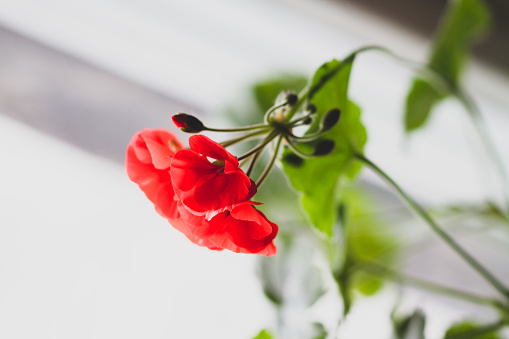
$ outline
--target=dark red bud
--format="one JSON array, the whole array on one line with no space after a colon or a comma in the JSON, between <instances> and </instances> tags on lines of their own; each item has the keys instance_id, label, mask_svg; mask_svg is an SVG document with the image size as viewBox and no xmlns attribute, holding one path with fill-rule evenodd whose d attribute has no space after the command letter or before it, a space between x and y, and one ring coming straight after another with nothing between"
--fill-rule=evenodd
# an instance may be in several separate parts
<instances>
[{"instance_id":1,"label":"dark red bud","mask_svg":"<svg viewBox=\"0 0 509 339\"><path fill-rule=\"evenodd\" d=\"M192 133L197 133L203 131L205 128L203 124L200 120L193 116L188 114L183 113L179 113L176 115L172 116L172 120L175 125L180 128L183 132Z\"/></svg>"}]
</instances>

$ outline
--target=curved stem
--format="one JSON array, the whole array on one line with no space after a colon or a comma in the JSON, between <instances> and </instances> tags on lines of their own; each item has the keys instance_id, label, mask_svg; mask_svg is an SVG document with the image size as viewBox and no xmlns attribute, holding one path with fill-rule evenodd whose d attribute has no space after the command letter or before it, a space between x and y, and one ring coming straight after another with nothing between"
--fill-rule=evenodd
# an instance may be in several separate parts
<instances>
[{"instance_id":1,"label":"curved stem","mask_svg":"<svg viewBox=\"0 0 509 339\"><path fill-rule=\"evenodd\" d=\"M490 159L496 167L498 174L500 183L501 183L505 208L504 215L507 223L509 221L509 201L508 190L509 186L504 166L500 157L496 150L495 144L488 131L486 124L480 111L472 98L461 89L457 89L454 93L470 114L474 126L482 141Z\"/></svg>"},{"instance_id":2,"label":"curved stem","mask_svg":"<svg viewBox=\"0 0 509 339\"><path fill-rule=\"evenodd\" d=\"M264 150L259 150L259 151L255 153L251 160L248 168L246 172L246 175L249 177L260 156L263 151Z\"/></svg>"},{"instance_id":3,"label":"curved stem","mask_svg":"<svg viewBox=\"0 0 509 339\"><path fill-rule=\"evenodd\" d=\"M505 212L504 215L507 223L509 221L509 184L507 180L506 171L500 156L497 151L494 143L491 137L481 113L471 96L469 95L459 87L451 84L439 73L428 65L413 61L398 55L386 48L378 46L371 46L370 50L377 50L382 52L407 65L411 68L424 73L429 76L436 86L443 92L451 94L458 99L468 113L489 157L495 166L498 173L499 180L502 186Z\"/></svg>"},{"instance_id":4,"label":"curved stem","mask_svg":"<svg viewBox=\"0 0 509 339\"><path fill-rule=\"evenodd\" d=\"M250 139L267 133L269 131L264 130L260 130L235 138L220 143L223 147L227 147L236 144L240 142L246 141Z\"/></svg>"},{"instance_id":5,"label":"curved stem","mask_svg":"<svg viewBox=\"0 0 509 339\"><path fill-rule=\"evenodd\" d=\"M277 136L279 132L275 130L274 130L266 136L259 144L249 151L242 155L237 158L240 161L249 157L261 150L268 144Z\"/></svg>"},{"instance_id":6,"label":"curved stem","mask_svg":"<svg viewBox=\"0 0 509 339\"><path fill-rule=\"evenodd\" d=\"M369 262L362 262L353 267L352 269L356 270L360 269L370 274L381 275L390 279L406 284L411 285L437 293L465 300L470 302L494 307L500 310L508 310L508 306L503 305L497 300L471 293L459 290L436 283L424 280L407 275L375 263Z\"/></svg>"},{"instance_id":7,"label":"curved stem","mask_svg":"<svg viewBox=\"0 0 509 339\"><path fill-rule=\"evenodd\" d=\"M409 195L407 195L397 183L375 164L361 154L356 154L353 156L372 169L389 183L393 186L393 187L410 206L431 228L440 238L444 241L474 269L481 275L497 290L509 300L509 290L494 276L466 251L431 218Z\"/></svg>"},{"instance_id":8,"label":"curved stem","mask_svg":"<svg viewBox=\"0 0 509 339\"><path fill-rule=\"evenodd\" d=\"M283 102L283 103L276 105L273 106L265 113L264 118L264 123L267 124L269 123L269 119L271 114L276 110L285 106L289 103L286 102Z\"/></svg>"},{"instance_id":9,"label":"curved stem","mask_svg":"<svg viewBox=\"0 0 509 339\"><path fill-rule=\"evenodd\" d=\"M267 166L256 182L256 186L259 188L263 183L272 169L278 154L283 136L281 135L278 139L277 143L276 144L274 152Z\"/></svg>"},{"instance_id":10,"label":"curved stem","mask_svg":"<svg viewBox=\"0 0 509 339\"><path fill-rule=\"evenodd\" d=\"M298 156L302 158L308 158L317 157L312 154L305 153L298 149L298 147L297 147L291 137L285 136L285 141L286 139L288 148Z\"/></svg>"}]
</instances>

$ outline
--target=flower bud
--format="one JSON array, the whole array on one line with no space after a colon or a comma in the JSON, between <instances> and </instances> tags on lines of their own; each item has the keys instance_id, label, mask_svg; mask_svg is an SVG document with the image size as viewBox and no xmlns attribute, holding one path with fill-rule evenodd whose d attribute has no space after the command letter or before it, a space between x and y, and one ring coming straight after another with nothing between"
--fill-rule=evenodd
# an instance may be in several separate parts
<instances>
[{"instance_id":1,"label":"flower bud","mask_svg":"<svg viewBox=\"0 0 509 339\"><path fill-rule=\"evenodd\" d=\"M298 100L298 95L294 93L290 92L291 93L287 93L286 97L287 103L289 106L292 106L296 104Z\"/></svg>"},{"instance_id":2,"label":"flower bud","mask_svg":"<svg viewBox=\"0 0 509 339\"><path fill-rule=\"evenodd\" d=\"M316 112L317 108L316 107L314 104L310 103L309 102L306 106L305 110L311 114L317 113Z\"/></svg>"},{"instance_id":3,"label":"flower bud","mask_svg":"<svg viewBox=\"0 0 509 339\"><path fill-rule=\"evenodd\" d=\"M326 139L324 139L319 141L316 145L314 150L313 155L317 156L321 156L326 155L330 153L334 150L335 142L332 140Z\"/></svg>"},{"instance_id":4,"label":"flower bud","mask_svg":"<svg viewBox=\"0 0 509 339\"><path fill-rule=\"evenodd\" d=\"M299 167L302 166L304 160L300 157L293 153L288 153L283 156L283 161L295 167Z\"/></svg>"},{"instance_id":5,"label":"flower bud","mask_svg":"<svg viewBox=\"0 0 509 339\"><path fill-rule=\"evenodd\" d=\"M192 133L197 133L203 131L205 128L203 124L200 120L193 116L185 113L179 113L176 115L172 116L172 120L175 125L180 128L183 132Z\"/></svg>"},{"instance_id":6,"label":"flower bud","mask_svg":"<svg viewBox=\"0 0 509 339\"><path fill-rule=\"evenodd\" d=\"M335 108L326 113L321 123L321 129L322 131L326 131L334 127L339 120L340 116L340 112L341 113L339 109Z\"/></svg>"}]
</instances>

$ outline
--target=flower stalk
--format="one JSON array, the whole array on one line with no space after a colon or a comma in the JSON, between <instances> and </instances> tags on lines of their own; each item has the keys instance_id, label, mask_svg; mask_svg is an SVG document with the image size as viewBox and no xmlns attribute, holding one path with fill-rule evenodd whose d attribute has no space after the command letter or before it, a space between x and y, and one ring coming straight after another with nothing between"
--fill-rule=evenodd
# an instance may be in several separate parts
<instances>
[{"instance_id":1,"label":"flower stalk","mask_svg":"<svg viewBox=\"0 0 509 339\"><path fill-rule=\"evenodd\" d=\"M418 203L414 200L387 174L375 164L361 154L355 154L354 157L369 167L388 182L400 195L407 203L430 227L443 241L461 257L476 271L507 299L509 300L509 291L505 285L503 284L490 272L480 263L465 250L430 217Z\"/></svg>"}]
</instances>

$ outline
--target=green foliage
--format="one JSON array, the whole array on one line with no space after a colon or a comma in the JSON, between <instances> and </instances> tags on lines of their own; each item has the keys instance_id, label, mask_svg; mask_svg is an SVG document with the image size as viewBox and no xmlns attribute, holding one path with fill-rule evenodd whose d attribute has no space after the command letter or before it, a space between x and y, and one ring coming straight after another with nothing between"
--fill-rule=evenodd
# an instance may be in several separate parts
<instances>
[{"instance_id":1,"label":"green foliage","mask_svg":"<svg viewBox=\"0 0 509 339\"><path fill-rule=\"evenodd\" d=\"M405 128L407 131L411 131L424 125L434 105L441 100L446 97L446 93L442 93L427 80L423 78L416 78L413 82L410 92L407 97L406 101Z\"/></svg>"},{"instance_id":2,"label":"green foliage","mask_svg":"<svg viewBox=\"0 0 509 339\"><path fill-rule=\"evenodd\" d=\"M314 323L313 326L314 332L312 339L326 339L328 334L323 324L319 323Z\"/></svg>"},{"instance_id":3,"label":"green foliage","mask_svg":"<svg viewBox=\"0 0 509 339\"><path fill-rule=\"evenodd\" d=\"M293 187L301 193L303 206L315 228L331 237L335 213L335 195L336 183L342 174L353 178L360 168L360 164L353 164L354 152L361 152L367 139L366 131L360 120L361 111L358 107L347 99L347 91L350 72L354 58L352 57L342 62L333 60L321 66L317 71L312 79L308 98L317 108L316 116L307 133L315 132L323 116L332 109L339 108L341 112L341 117L338 123L325 134L323 138L335 141L335 150L326 156L307 159L297 166L292 162L286 160L291 151L287 149L284 153L282 162L284 171ZM306 148L305 144L302 148Z\"/></svg>"},{"instance_id":4,"label":"green foliage","mask_svg":"<svg viewBox=\"0 0 509 339\"><path fill-rule=\"evenodd\" d=\"M264 329L265 330L260 331L257 336L256 336L251 339L272 339L274 338L270 332L268 330Z\"/></svg>"},{"instance_id":5,"label":"green foliage","mask_svg":"<svg viewBox=\"0 0 509 339\"><path fill-rule=\"evenodd\" d=\"M393 319L393 323L396 336L399 339L425 339L424 333L426 320L424 314L420 310L416 310L414 313L406 317Z\"/></svg>"},{"instance_id":6,"label":"green foliage","mask_svg":"<svg viewBox=\"0 0 509 339\"><path fill-rule=\"evenodd\" d=\"M442 23L437 33L429 61L428 66L437 73L445 80L446 86L453 90L457 87L468 56L468 49L479 36L486 31L489 21L489 12L481 0L456 0L451 2L450 6L444 15ZM420 77L414 80L406 101L405 116L405 127L407 131L411 131L424 125L429 116L433 106L447 95L434 80Z\"/></svg>"},{"instance_id":7,"label":"green foliage","mask_svg":"<svg viewBox=\"0 0 509 339\"><path fill-rule=\"evenodd\" d=\"M345 259L341 268L337 269L334 276L339 286L343 301L345 315L352 304L353 291L357 291L365 295L371 295L379 291L383 284L383 279L379 276L368 273L362 270L363 265L372 261L377 261L383 256L384 265L390 266L394 259L397 248L396 241L382 218L372 212L375 210L375 204L360 188L343 187L340 195L341 211L341 223L344 244L336 244L339 250L343 250L345 254Z\"/></svg>"},{"instance_id":8,"label":"green foliage","mask_svg":"<svg viewBox=\"0 0 509 339\"><path fill-rule=\"evenodd\" d=\"M463 339L467 338L472 339L500 339L502 338L497 332L500 327L501 327L499 323L491 325L483 326L476 324L472 322L462 322L452 326L452 327L448 329L445 335L444 339Z\"/></svg>"}]
</instances>

